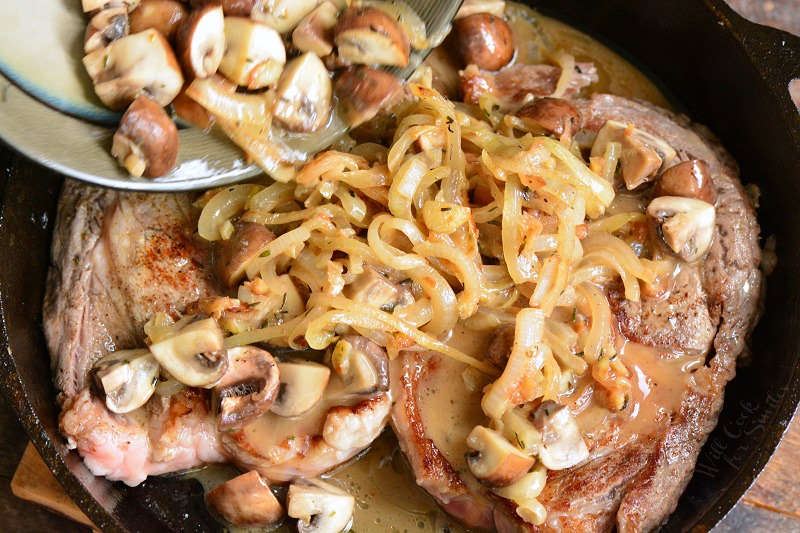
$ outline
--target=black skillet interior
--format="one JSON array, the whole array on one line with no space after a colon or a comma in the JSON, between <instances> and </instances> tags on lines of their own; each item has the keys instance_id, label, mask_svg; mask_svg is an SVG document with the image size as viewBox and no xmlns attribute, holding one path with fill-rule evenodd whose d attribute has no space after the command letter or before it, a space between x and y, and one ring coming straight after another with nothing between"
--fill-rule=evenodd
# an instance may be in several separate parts
<instances>
[{"instance_id":1,"label":"black skillet interior","mask_svg":"<svg viewBox=\"0 0 800 533\"><path fill-rule=\"evenodd\" d=\"M780 439L800 399L800 344L797 340L800 294L800 183L800 119L788 95L787 83L800 75L800 40L786 33L750 24L733 13L721 0L672 0L637 2L626 0L583 1L533 0L527 3L574 25L634 57L675 94L693 118L710 126L740 163L744 182L757 183L762 191L759 214L764 236L775 235L779 262L770 278L764 315L751 341L752 354L728 388L720 421L701 454L695 474L665 529L707 531L731 508L759 473ZM0 385L21 419L29 435L61 483L97 526L108 531L213 531L221 529L205 510L198 482L166 478L151 479L135 489L92 477L74 453L68 453L57 429L57 411L41 324L41 308L55 208L61 178L0 148L0 167L3 171L0 222L0 314L4 344L0 360Z\"/></svg>"}]
</instances>

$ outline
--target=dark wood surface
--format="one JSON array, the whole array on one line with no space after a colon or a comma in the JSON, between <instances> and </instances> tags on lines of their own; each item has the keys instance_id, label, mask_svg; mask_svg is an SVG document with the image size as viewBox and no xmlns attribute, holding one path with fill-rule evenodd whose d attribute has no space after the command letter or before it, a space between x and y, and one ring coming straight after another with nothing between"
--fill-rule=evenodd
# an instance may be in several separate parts
<instances>
[{"instance_id":1,"label":"dark wood surface","mask_svg":"<svg viewBox=\"0 0 800 533\"><path fill-rule=\"evenodd\" d=\"M713 530L720 533L756 532L767 531L771 533L800 532L800 431L800 417L795 416L788 433L756 483L720 524ZM84 533L92 530L55 513L42 506L22 500L11 494L10 484L17 465L22 457L27 443L27 437L4 399L0 396L0 522L7 533L56 531L60 533ZM729 0L730 4L743 15L754 20L800 34L800 0Z\"/></svg>"}]
</instances>

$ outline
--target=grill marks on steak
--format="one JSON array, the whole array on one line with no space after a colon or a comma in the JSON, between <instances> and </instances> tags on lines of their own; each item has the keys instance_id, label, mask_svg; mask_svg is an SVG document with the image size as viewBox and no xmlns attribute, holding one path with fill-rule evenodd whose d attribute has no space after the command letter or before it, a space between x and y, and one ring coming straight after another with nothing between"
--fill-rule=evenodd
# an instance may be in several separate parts
<instances>
[{"instance_id":1,"label":"grill marks on steak","mask_svg":"<svg viewBox=\"0 0 800 533\"><path fill-rule=\"evenodd\" d=\"M188 195L128 194L87 186L68 180L61 195L52 248L52 260L43 310L44 328L51 356L56 387L61 391L61 401L73 397L87 385L86 377L95 361L110 351L142 345L143 340L142 325L156 311L178 314L190 302L217 292L207 265L208 251L193 238L191 207Z\"/></svg>"},{"instance_id":2,"label":"grill marks on steak","mask_svg":"<svg viewBox=\"0 0 800 533\"><path fill-rule=\"evenodd\" d=\"M421 378L418 367L408 361L412 355L404 355L402 380L406 392L394 407L393 422L402 448L409 458L418 482L459 519L466 520L464 508L494 507L491 525L502 531L609 531L616 527L620 532L652 530L672 512L693 471L701 447L716 424L726 384L735 374L735 361L753 324L761 281L757 223L753 208L738 179L738 169L730 157L708 132L682 118L650 105L610 95L597 95L590 99L574 101L581 111L586 129L597 131L609 118L633 125L665 140L677 150L680 161L695 158L707 160L718 195L714 244L701 264L683 266L670 293L660 299L644 297L640 303L627 302L612 289L611 301L623 334L632 340L671 352L704 354L713 348L713 357L688 377L677 408L663 414L665 422L658 430L617 441L617 435L609 435L609 445L596 448L590 461L569 470L549 473L547 486L539 498L548 510L548 520L541 526L532 526L519 519L510 500L488 499L484 490L468 485L465 477L443 463L440 440L427 438L433 431L414 414L419 412L419 398L413 394ZM448 502L455 499L469 504L449 507Z\"/></svg>"}]
</instances>

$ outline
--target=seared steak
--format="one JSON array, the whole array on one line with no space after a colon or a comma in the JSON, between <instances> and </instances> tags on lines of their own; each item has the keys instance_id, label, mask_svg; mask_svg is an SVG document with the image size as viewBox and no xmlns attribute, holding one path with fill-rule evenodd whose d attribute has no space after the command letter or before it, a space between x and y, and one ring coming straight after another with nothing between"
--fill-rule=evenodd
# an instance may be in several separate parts
<instances>
[{"instance_id":1,"label":"seared steak","mask_svg":"<svg viewBox=\"0 0 800 533\"><path fill-rule=\"evenodd\" d=\"M709 134L686 119L649 105L610 95L597 95L590 99L573 101L580 110L585 128L596 133L609 118L626 123L662 138L678 151L678 160L703 159L709 164L718 196L714 244L700 265L684 267L668 294L631 303L612 291L611 300L622 334L630 340L659 349L662 358L674 357L674 353L711 354L707 363L685 377L676 394L677 404L659 406L647 431L627 431L612 420L589 441L591 459L571 469L549 473L547 485L539 498L549 512L545 524L535 527L521 521L512 502L491 496L463 467L460 448L473 422L459 431L450 416L424 416L444 390L431 384L440 379L455 383L462 367L451 368L435 355L406 354L393 366L396 403L392 413L395 430L415 472L417 483L433 495L447 511L467 524L507 531L611 531L646 531L656 527L672 512L693 471L699 450L716 424L726 383L734 376L736 359L755 320L755 309L761 287L759 231L752 205L738 179L738 169L728 154ZM470 416L469 404L481 414L475 396L465 389L459 392L461 399L447 407L458 416ZM493 360L503 360L496 352L503 335L491 347Z\"/></svg>"},{"instance_id":2,"label":"seared steak","mask_svg":"<svg viewBox=\"0 0 800 533\"><path fill-rule=\"evenodd\" d=\"M61 195L52 248L52 260L43 310L44 328L51 356L55 382L62 402L77 395L86 385L86 377L95 361L110 351L141 346L143 341L142 325L154 312L161 311L175 315L199 298L217 293L209 270L207 249L194 236L189 195L124 194L67 180Z\"/></svg>"}]
</instances>

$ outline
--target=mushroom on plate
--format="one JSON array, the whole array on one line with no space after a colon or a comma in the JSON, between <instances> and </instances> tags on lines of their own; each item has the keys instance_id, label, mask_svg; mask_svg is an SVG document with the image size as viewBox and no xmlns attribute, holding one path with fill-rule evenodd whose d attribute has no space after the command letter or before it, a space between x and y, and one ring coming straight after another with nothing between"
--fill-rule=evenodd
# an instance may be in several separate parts
<instances>
[{"instance_id":1,"label":"mushroom on plate","mask_svg":"<svg viewBox=\"0 0 800 533\"><path fill-rule=\"evenodd\" d=\"M569 468L588 458L589 452L581 434L580 429L574 417L566 407L549 400L542 403L533 414L534 424L541 434L541 445L539 449L539 460L548 470L559 470Z\"/></svg>"},{"instance_id":2,"label":"mushroom on plate","mask_svg":"<svg viewBox=\"0 0 800 533\"><path fill-rule=\"evenodd\" d=\"M290 485L287 495L287 512L289 516L298 520L297 527L299 533L339 533L345 530L351 522L354 508L355 501L353 497L334 485L315 479L299 479Z\"/></svg>"},{"instance_id":3,"label":"mushroom on plate","mask_svg":"<svg viewBox=\"0 0 800 533\"><path fill-rule=\"evenodd\" d=\"M161 340L150 345L150 351L166 371L177 380L188 386L211 388L222 378L228 368L228 358L224 347L222 331L212 317L193 321Z\"/></svg>"},{"instance_id":4,"label":"mushroom on plate","mask_svg":"<svg viewBox=\"0 0 800 533\"><path fill-rule=\"evenodd\" d=\"M171 47L162 34L153 28L142 32L126 36L112 42L104 48L96 50L84 57L83 62L86 69L93 81L96 94L111 109L117 110L127 107L143 90L154 98L162 107L167 105L177 96L183 85L183 76Z\"/></svg>"},{"instance_id":5,"label":"mushroom on plate","mask_svg":"<svg viewBox=\"0 0 800 533\"><path fill-rule=\"evenodd\" d=\"M225 27L222 6L208 5L202 8L194 10L178 29L176 36L176 49L186 71L196 78L206 78L214 74L219 67L225 52Z\"/></svg>"},{"instance_id":6,"label":"mushroom on plate","mask_svg":"<svg viewBox=\"0 0 800 533\"><path fill-rule=\"evenodd\" d=\"M373 7L363 6L347 8L339 17L334 33L334 39L339 57L343 62L351 64L359 64L397 66L404 67L408 65L410 50L410 40L396 21L385 12Z\"/></svg>"},{"instance_id":7,"label":"mushroom on plate","mask_svg":"<svg viewBox=\"0 0 800 533\"><path fill-rule=\"evenodd\" d=\"M669 248L673 252L684 261L692 262L702 257L709 248L712 241L715 222L715 209L713 205L699 199L674 196L659 196L651 201L647 208L647 215L656 233Z\"/></svg>"},{"instance_id":8,"label":"mushroom on plate","mask_svg":"<svg viewBox=\"0 0 800 533\"><path fill-rule=\"evenodd\" d=\"M365 66L350 67L339 75L335 82L334 87L347 122L351 126L356 126L374 117L402 87L401 81L386 71Z\"/></svg>"},{"instance_id":9,"label":"mushroom on plate","mask_svg":"<svg viewBox=\"0 0 800 533\"><path fill-rule=\"evenodd\" d=\"M497 71L510 62L514 55L515 48L511 29L507 22L502 18L486 12L480 12L458 18L454 22L454 31L456 46L465 66L473 64L482 70Z\"/></svg>"},{"instance_id":10,"label":"mushroom on plate","mask_svg":"<svg viewBox=\"0 0 800 533\"><path fill-rule=\"evenodd\" d=\"M333 51L333 31L338 19L338 8L330 1L326 0L300 21L292 33L292 42L296 48L302 52L312 52L321 57L328 55Z\"/></svg>"},{"instance_id":11,"label":"mushroom on plate","mask_svg":"<svg viewBox=\"0 0 800 533\"><path fill-rule=\"evenodd\" d=\"M104 48L110 43L128 35L129 33L129 20L127 10L124 6L112 6L100 11L92 17L86 29L84 43L84 53L88 54L96 50Z\"/></svg>"},{"instance_id":12,"label":"mushroom on plate","mask_svg":"<svg viewBox=\"0 0 800 533\"><path fill-rule=\"evenodd\" d=\"M227 16L224 20L224 32L225 38L224 53L218 70L227 78L238 85L254 90L272 85L279 79L286 60L286 54L283 42L278 32L266 24L254 21L248 18Z\"/></svg>"},{"instance_id":13,"label":"mushroom on plate","mask_svg":"<svg viewBox=\"0 0 800 533\"><path fill-rule=\"evenodd\" d=\"M288 130L296 132L315 132L326 124L331 116L332 92L332 84L327 69L317 55L308 51L288 63L281 76L276 89L276 100L273 110L274 115Z\"/></svg>"},{"instance_id":14,"label":"mushroom on plate","mask_svg":"<svg viewBox=\"0 0 800 533\"><path fill-rule=\"evenodd\" d=\"M576 107L564 99L548 97L542 97L534 100L525 105L517 111L516 115L525 122L531 122L546 132L560 137L565 136L570 139L573 134L581 128L581 116Z\"/></svg>"},{"instance_id":15,"label":"mushroom on plate","mask_svg":"<svg viewBox=\"0 0 800 533\"><path fill-rule=\"evenodd\" d=\"M664 170L657 180L653 192L654 196L675 196L693 198L704 201L713 205L716 201L717 194L711 176L710 168L704 160L692 159L677 164Z\"/></svg>"},{"instance_id":16,"label":"mushroom on plate","mask_svg":"<svg viewBox=\"0 0 800 533\"><path fill-rule=\"evenodd\" d=\"M282 34L290 31L309 13L318 5L319 0L258 0L252 10L250 15L254 20L266 23L277 31Z\"/></svg>"},{"instance_id":17,"label":"mushroom on plate","mask_svg":"<svg viewBox=\"0 0 800 533\"><path fill-rule=\"evenodd\" d=\"M279 386L279 373L277 365L269 352L253 346L234 347L228 350L228 370L213 389L212 404L217 414L218 427L225 431L238 428L252 420L268 412L278 394Z\"/></svg>"},{"instance_id":18,"label":"mushroom on plate","mask_svg":"<svg viewBox=\"0 0 800 533\"><path fill-rule=\"evenodd\" d=\"M205 5L212 4L221 5L225 16L230 16L249 17L256 6L258 5L261 0L191 0L191 5L194 7L201 7Z\"/></svg>"},{"instance_id":19,"label":"mushroom on plate","mask_svg":"<svg viewBox=\"0 0 800 533\"><path fill-rule=\"evenodd\" d=\"M525 475L534 464L535 460L517 447L513 445L498 432L483 426L476 426L467 437L467 445L470 450L466 458L467 465L473 475L484 484L494 487L501 487L513 484Z\"/></svg>"},{"instance_id":20,"label":"mushroom on plate","mask_svg":"<svg viewBox=\"0 0 800 533\"><path fill-rule=\"evenodd\" d=\"M146 94L140 94L123 115L118 129L114 134L111 153L130 174L137 177L143 176L156 177L166 174L174 165L177 158L178 148L178 136L176 126L160 105L152 98Z\"/></svg>"},{"instance_id":21,"label":"mushroom on plate","mask_svg":"<svg viewBox=\"0 0 800 533\"><path fill-rule=\"evenodd\" d=\"M321 399L330 378L330 370L327 366L304 360L284 361L277 363L280 382L278 394L271 408L272 412L280 416L288 417L297 416L306 412L316 405Z\"/></svg>"},{"instance_id":22,"label":"mushroom on plate","mask_svg":"<svg viewBox=\"0 0 800 533\"><path fill-rule=\"evenodd\" d=\"M234 225L234 232L230 238L218 241L215 253L215 267L219 278L227 287L235 287L244 276L247 264L261 253L265 246L275 238L274 234L262 224L247 222L239 222Z\"/></svg>"},{"instance_id":23,"label":"mushroom on plate","mask_svg":"<svg viewBox=\"0 0 800 533\"><path fill-rule=\"evenodd\" d=\"M358 396L374 394L374 393L389 390L389 361L385 350L376 343L365 337L356 335L350 335L341 338L331 352L330 359L331 366L341 380L346 394Z\"/></svg>"},{"instance_id":24,"label":"mushroom on plate","mask_svg":"<svg viewBox=\"0 0 800 533\"><path fill-rule=\"evenodd\" d=\"M188 12L186 8L182 3L175 0L143 0L141 4L130 13L130 23L131 33L137 33L149 29L155 29L162 33L167 39L172 39L183 21L187 18Z\"/></svg>"},{"instance_id":25,"label":"mushroom on plate","mask_svg":"<svg viewBox=\"0 0 800 533\"><path fill-rule=\"evenodd\" d=\"M91 375L97 391L101 393L108 409L115 413L127 413L145 404L155 390L158 380L160 368L158 363L148 350L138 349L113 352L99 360L94 366Z\"/></svg>"},{"instance_id":26,"label":"mushroom on plate","mask_svg":"<svg viewBox=\"0 0 800 533\"><path fill-rule=\"evenodd\" d=\"M253 470L225 482L208 492L205 498L208 507L233 525L241 527L268 527L276 524L284 517L284 511L266 481L257 471Z\"/></svg>"},{"instance_id":27,"label":"mushroom on plate","mask_svg":"<svg viewBox=\"0 0 800 533\"><path fill-rule=\"evenodd\" d=\"M609 143L616 142L621 144L620 164L622 172L622 177L628 190L632 190L653 179L660 168L664 165L668 165L676 156L675 150L663 140L642 130L614 120L608 120L598 132L591 149L591 157L603 157Z\"/></svg>"}]
</instances>

